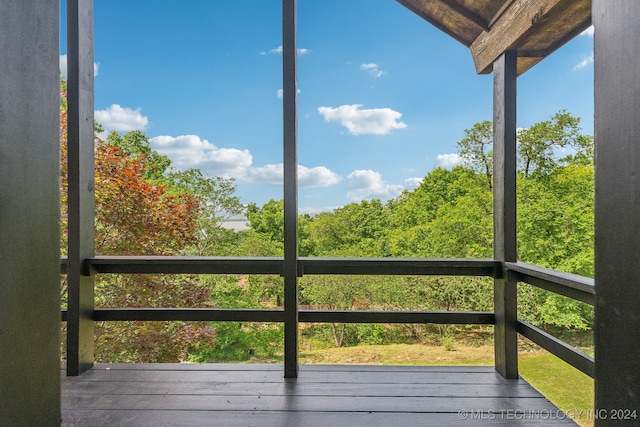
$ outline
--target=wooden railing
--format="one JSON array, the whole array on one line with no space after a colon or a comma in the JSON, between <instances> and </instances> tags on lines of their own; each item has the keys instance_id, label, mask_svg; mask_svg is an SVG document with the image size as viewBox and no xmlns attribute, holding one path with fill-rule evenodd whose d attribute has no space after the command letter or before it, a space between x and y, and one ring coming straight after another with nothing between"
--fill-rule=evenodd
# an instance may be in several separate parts
<instances>
[{"instance_id":1,"label":"wooden railing","mask_svg":"<svg viewBox=\"0 0 640 427\"><path fill-rule=\"evenodd\" d=\"M87 273L150 274L282 274L284 261L282 257L259 258L229 257L127 256L98 256L86 260L83 270ZM339 275L393 275L494 276L500 264L490 259L416 259L310 258L299 258L298 263L299 276L328 274ZM256 309L181 308L98 308L93 311L93 321L139 320L144 321L233 321L285 322L284 310ZM298 315L299 322L394 323L486 324L494 324L493 312L371 311L299 310ZM62 272L66 272L66 261L62 261ZM67 321L66 311L62 311L62 320Z\"/></svg>"},{"instance_id":2,"label":"wooden railing","mask_svg":"<svg viewBox=\"0 0 640 427\"><path fill-rule=\"evenodd\" d=\"M592 279L556 271L518 262L502 264L492 259L438 259L298 258L298 276L327 274L338 275L408 275L508 277L516 281L526 283L583 302L593 305L596 296ZM101 273L132 274L273 274L282 275L284 259L280 257L258 258L220 257L97 256L86 260L83 269L86 274ZM92 314L93 321L219 321L286 322L285 311L280 309L161 308L95 308ZM324 322L401 324L496 324L495 312L376 311L361 310L349 311L321 310L300 310L296 307L298 321L320 323ZM520 334L591 377L594 376L595 362L592 357L519 318L516 325L510 325ZM63 259L61 266L62 273L66 272L67 261ZM67 321L67 312L63 309L61 316L63 321Z\"/></svg>"},{"instance_id":3,"label":"wooden railing","mask_svg":"<svg viewBox=\"0 0 640 427\"><path fill-rule=\"evenodd\" d=\"M507 274L512 275L515 280L535 286L591 305L595 305L595 291L594 280L581 276L561 272L524 263L504 263ZM525 321L518 319L517 326L517 332L574 367L593 378L595 374L595 362L594 358Z\"/></svg>"}]
</instances>

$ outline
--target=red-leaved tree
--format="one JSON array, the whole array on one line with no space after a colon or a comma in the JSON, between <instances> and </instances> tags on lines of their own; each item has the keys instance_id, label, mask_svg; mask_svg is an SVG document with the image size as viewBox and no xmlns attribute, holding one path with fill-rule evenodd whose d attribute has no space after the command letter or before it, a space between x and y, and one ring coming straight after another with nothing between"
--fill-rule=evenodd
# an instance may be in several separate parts
<instances>
[{"instance_id":1,"label":"red-leaved tree","mask_svg":"<svg viewBox=\"0 0 640 427\"><path fill-rule=\"evenodd\" d=\"M96 253L102 255L174 255L183 252L197 243L198 217L201 211L201 199L187 192L179 192L145 178L148 168L155 167L141 155L133 156L96 137L95 142L95 243ZM96 361L145 362L172 362L185 360L190 347L196 343L214 346L216 331L203 322L188 324L181 322L99 322L96 326ZM210 305L210 289L196 276L137 275L97 275L95 285L95 307L201 307ZM66 83L61 79L61 104L60 127L61 153L61 197L62 251L66 254L67 230L67 124ZM66 293L63 280L63 302Z\"/></svg>"}]
</instances>

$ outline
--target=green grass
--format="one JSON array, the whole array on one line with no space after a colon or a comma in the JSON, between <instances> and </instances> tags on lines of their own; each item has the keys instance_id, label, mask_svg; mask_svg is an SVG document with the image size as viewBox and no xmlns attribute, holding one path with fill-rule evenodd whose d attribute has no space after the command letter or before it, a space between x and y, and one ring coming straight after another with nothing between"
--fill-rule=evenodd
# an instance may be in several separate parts
<instances>
[{"instance_id":1,"label":"green grass","mask_svg":"<svg viewBox=\"0 0 640 427\"><path fill-rule=\"evenodd\" d=\"M593 419L588 416L589 411L593 411L594 393L594 382L591 378L551 354L538 352L532 354L521 355L519 359L519 371L521 376L555 405L564 411L582 426L593 426Z\"/></svg>"},{"instance_id":2,"label":"green grass","mask_svg":"<svg viewBox=\"0 0 640 427\"><path fill-rule=\"evenodd\" d=\"M469 346L457 345L444 347L440 346L412 344L390 344L388 345L363 345L348 347L316 349L305 349L303 344L300 355L300 363L307 364L371 364L394 365L493 365L493 347L485 346Z\"/></svg>"}]
</instances>

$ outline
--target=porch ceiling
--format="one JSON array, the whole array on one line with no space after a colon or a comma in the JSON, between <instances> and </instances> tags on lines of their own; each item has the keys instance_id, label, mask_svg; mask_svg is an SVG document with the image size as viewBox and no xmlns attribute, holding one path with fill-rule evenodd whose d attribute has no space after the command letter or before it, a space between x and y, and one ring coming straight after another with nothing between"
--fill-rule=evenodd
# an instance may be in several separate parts
<instances>
[{"instance_id":1,"label":"porch ceiling","mask_svg":"<svg viewBox=\"0 0 640 427\"><path fill-rule=\"evenodd\" d=\"M477 72L483 74L492 72L493 63L505 50L518 50L518 75L523 73L591 25L591 0L395 0L449 35L470 48Z\"/></svg>"}]
</instances>

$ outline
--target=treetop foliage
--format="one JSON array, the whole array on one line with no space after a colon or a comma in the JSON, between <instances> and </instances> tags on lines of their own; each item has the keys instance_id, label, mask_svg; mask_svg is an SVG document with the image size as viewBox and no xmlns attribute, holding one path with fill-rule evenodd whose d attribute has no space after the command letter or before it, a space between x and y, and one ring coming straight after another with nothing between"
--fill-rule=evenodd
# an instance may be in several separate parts
<instances>
[{"instance_id":1,"label":"treetop foliage","mask_svg":"<svg viewBox=\"0 0 640 427\"><path fill-rule=\"evenodd\" d=\"M457 144L462 164L451 169L436 168L427 174L418 187L384 203L379 200L363 201L300 219L300 256L354 257L493 258L493 123L485 120L465 130L465 135ZM585 276L593 276L593 138L581 133L580 119L561 109L547 120L517 131L517 197L518 257L522 261ZM404 294L405 307L420 305L418 295L427 296L435 304L429 309L477 309L490 303L486 297L492 292L474 278L452 278L445 280L436 278L400 279L388 288L386 297L381 296L377 279L302 277L302 295L311 302L320 301L341 309L375 305L373 294L378 295L377 305ZM539 290L532 290L521 288L521 316L534 323L581 329L588 328L593 316L592 310L583 304ZM283 222L282 201L271 200L261 208L252 203L248 210L251 232L268 236L274 243L281 243ZM410 292L405 294L412 286L424 287ZM339 342L340 330L334 337Z\"/></svg>"},{"instance_id":2,"label":"treetop foliage","mask_svg":"<svg viewBox=\"0 0 640 427\"><path fill-rule=\"evenodd\" d=\"M102 255L169 255L188 254L209 255L232 238L229 231L222 228L222 222L229 216L242 213L244 208L235 194L234 181L220 177L210 178L197 169L182 171L172 168L170 159L152 149L147 135L140 131L133 131L122 135L112 131L104 141L95 136L95 251ZM123 323L106 322L96 324L96 359L104 361L178 361L187 359L188 350L196 343L214 346L217 331L206 323L187 323L133 322ZM214 305L211 285L197 277L175 277L151 275L98 275L95 280L96 307L205 307ZM61 143L61 196L62 251L66 254L68 184L66 83L61 79L60 139ZM66 285L63 281L62 296L66 301ZM95 123L96 133L102 130L99 123Z\"/></svg>"},{"instance_id":3,"label":"treetop foliage","mask_svg":"<svg viewBox=\"0 0 640 427\"><path fill-rule=\"evenodd\" d=\"M107 255L197 255L282 256L284 235L283 200L270 200L262 206L241 203L233 179L208 176L198 169L176 170L168 157L154 151L145 132L134 131L123 134L111 132L104 141L95 137L96 253ZM388 201L366 200L314 215L298 216L299 256L340 257L491 258L493 253L493 181L492 122L484 121L470 127L457 145L462 164L451 169L436 168L427 174L417 188ZM523 261L586 276L593 274L593 155L592 138L581 133L578 119L562 109L547 120L518 131L518 257ZM281 334L279 327L177 322L105 322L97 325L96 358L101 361L206 361L245 356L257 346L263 346L270 355L279 350L261 341ZM332 309L437 310L491 311L493 300L490 280L471 277L446 277L305 276L300 279L300 303ZM236 275L199 276L141 275L97 275L96 280L96 307L221 307L274 308L282 305L283 285L280 277ZM528 287L519 287L519 316L536 324L572 329L589 329L594 313L583 304ZM61 81L60 135L61 139L62 247L66 252L67 150L66 83ZM353 342L378 342L387 331L383 325L353 327L336 324L328 325L335 345ZM246 214L251 229L239 232L224 229L221 224L232 216ZM417 327L405 325L410 337L421 335Z\"/></svg>"}]
</instances>

